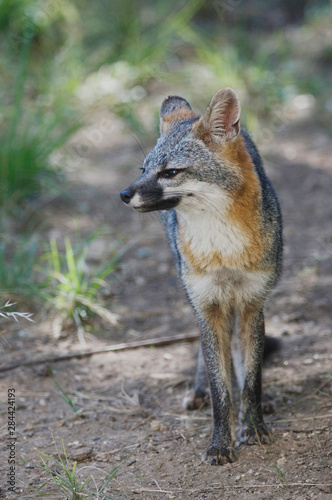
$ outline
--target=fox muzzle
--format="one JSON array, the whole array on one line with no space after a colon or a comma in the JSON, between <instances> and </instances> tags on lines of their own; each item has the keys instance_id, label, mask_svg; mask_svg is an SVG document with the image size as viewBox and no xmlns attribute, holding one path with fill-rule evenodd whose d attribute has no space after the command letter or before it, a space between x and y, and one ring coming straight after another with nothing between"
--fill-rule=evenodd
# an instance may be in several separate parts
<instances>
[{"instance_id":1,"label":"fox muzzle","mask_svg":"<svg viewBox=\"0 0 332 500\"><path fill-rule=\"evenodd\" d=\"M120 193L120 197L125 204L140 212L147 212L172 209L176 207L180 201L180 196L168 197L170 196L165 197L163 190L159 185L140 185L136 187L134 183Z\"/></svg>"}]
</instances>

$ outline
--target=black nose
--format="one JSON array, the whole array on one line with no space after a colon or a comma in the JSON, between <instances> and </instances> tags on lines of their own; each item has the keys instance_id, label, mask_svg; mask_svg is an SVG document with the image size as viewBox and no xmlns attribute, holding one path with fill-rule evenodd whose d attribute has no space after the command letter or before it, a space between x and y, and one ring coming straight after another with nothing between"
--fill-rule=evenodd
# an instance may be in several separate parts
<instances>
[{"instance_id":1,"label":"black nose","mask_svg":"<svg viewBox=\"0 0 332 500\"><path fill-rule=\"evenodd\" d=\"M132 189L128 188L124 190L120 193L120 196L123 202L127 204L129 203L131 199L134 195L134 191Z\"/></svg>"}]
</instances>

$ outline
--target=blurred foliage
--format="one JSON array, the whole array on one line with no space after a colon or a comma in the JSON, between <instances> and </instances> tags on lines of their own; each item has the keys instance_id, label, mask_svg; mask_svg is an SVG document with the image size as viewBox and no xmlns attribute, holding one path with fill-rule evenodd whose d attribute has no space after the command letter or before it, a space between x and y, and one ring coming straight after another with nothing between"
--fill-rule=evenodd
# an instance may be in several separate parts
<instances>
[{"instance_id":1,"label":"blurred foliage","mask_svg":"<svg viewBox=\"0 0 332 500\"><path fill-rule=\"evenodd\" d=\"M184 88L188 98L202 105L211 93L221 86L234 85L240 92L245 111L244 115L249 124L258 129L261 123L270 119L274 112L274 107L287 102L299 93L312 93L316 96L325 91L330 61L331 38L327 33L326 42L322 40L320 30L327 30L331 19L331 5L326 1L315 2L301 0L295 4L284 0L262 1L231 3L220 1L206 3L201 0L166 1L138 0L97 0L93 3L86 0L1 0L0 5L0 50L0 66L10 89L10 74L5 69L18 59L25 37L32 38L32 62L29 69L30 77L26 83L30 88L25 97L35 103L40 95L46 98L55 112L60 108L76 107L81 113L89 113L99 106L106 106L127 123L129 128L137 132L156 133L146 122L155 123L156 109L152 109L144 124L140 108L149 100L154 105L150 92L151 85L165 85L179 92ZM204 81L200 75L206 76L205 66L209 69L209 79ZM193 69L196 63L196 72L188 75L188 67ZM309 64L314 65L315 71L310 70Z\"/></svg>"},{"instance_id":2,"label":"blurred foliage","mask_svg":"<svg viewBox=\"0 0 332 500\"><path fill-rule=\"evenodd\" d=\"M57 149L62 146L78 127L78 122L62 127L64 116L59 106L55 111L48 112L44 102L40 99L34 107L24 99L24 89L27 82L27 76L31 39L26 39L21 48L17 69L17 74L14 84L11 105L4 109L6 113L0 128L3 135L0 153L0 206L2 211L13 212L17 214L17 209L26 199L37 196L43 193L50 193L59 188L60 184L59 169L51 165L50 156Z\"/></svg>"},{"instance_id":3,"label":"blurred foliage","mask_svg":"<svg viewBox=\"0 0 332 500\"><path fill-rule=\"evenodd\" d=\"M99 58L95 64L116 62L120 59L126 61L131 65L141 69L142 65L151 72L154 68L158 68L165 57L168 57L178 42L184 39L187 33L194 29L191 21L200 8L204 4L203 0L171 0L167 2L163 0L150 1L124 0L102 0L92 3L86 0L76 0L78 5L87 13L83 20L83 31L86 35L84 39L85 46L89 48L89 52L94 52ZM141 78L147 79L152 76L148 72Z\"/></svg>"},{"instance_id":4,"label":"blurred foliage","mask_svg":"<svg viewBox=\"0 0 332 500\"><path fill-rule=\"evenodd\" d=\"M13 237L7 234L2 236L0 243L0 296L2 301L12 300L27 303L31 303L31 299L38 304L40 297L40 291L43 285L37 278L36 271L36 267L38 260L38 238L36 234L30 237Z\"/></svg>"}]
</instances>

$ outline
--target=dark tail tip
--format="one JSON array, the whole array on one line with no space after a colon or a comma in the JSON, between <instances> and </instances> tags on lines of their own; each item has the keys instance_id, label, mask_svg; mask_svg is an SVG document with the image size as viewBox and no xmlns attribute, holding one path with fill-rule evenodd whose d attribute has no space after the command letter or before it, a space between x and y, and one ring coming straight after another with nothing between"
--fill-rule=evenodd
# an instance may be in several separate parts
<instances>
[{"instance_id":1,"label":"dark tail tip","mask_svg":"<svg viewBox=\"0 0 332 500\"><path fill-rule=\"evenodd\" d=\"M264 346L264 361L268 359L271 355L278 351L281 347L281 343L280 339L274 337L266 336L265 335Z\"/></svg>"}]
</instances>

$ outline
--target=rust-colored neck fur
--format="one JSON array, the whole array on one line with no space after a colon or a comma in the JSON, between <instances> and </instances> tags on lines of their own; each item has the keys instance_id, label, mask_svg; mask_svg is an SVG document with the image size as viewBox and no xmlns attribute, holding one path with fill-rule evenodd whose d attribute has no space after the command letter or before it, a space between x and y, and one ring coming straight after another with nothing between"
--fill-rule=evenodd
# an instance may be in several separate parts
<instances>
[{"instance_id":1,"label":"rust-colored neck fur","mask_svg":"<svg viewBox=\"0 0 332 500\"><path fill-rule=\"evenodd\" d=\"M261 211L261 193L259 179L255 171L254 166L242 136L238 136L235 140L220 144L214 144L213 149L216 154L220 155L224 164L238 171L240 179L239 186L236 190L228 193L230 201L226 211L222 229L232 236L236 229L237 241L242 240L243 244L240 249L238 244L234 244L234 252L226 253L211 245L211 252L198 253L199 246L195 244L194 238L190 236L190 230L188 231L188 221L179 220L181 250L184 254L190 266L197 271L212 271L223 266L235 269L243 269L254 271L260 269L262 257L267 243L267 237L263 233L263 227ZM207 237L201 233L201 238ZM209 217L208 212L205 217ZM212 218L217 214L211 215Z\"/></svg>"}]
</instances>

